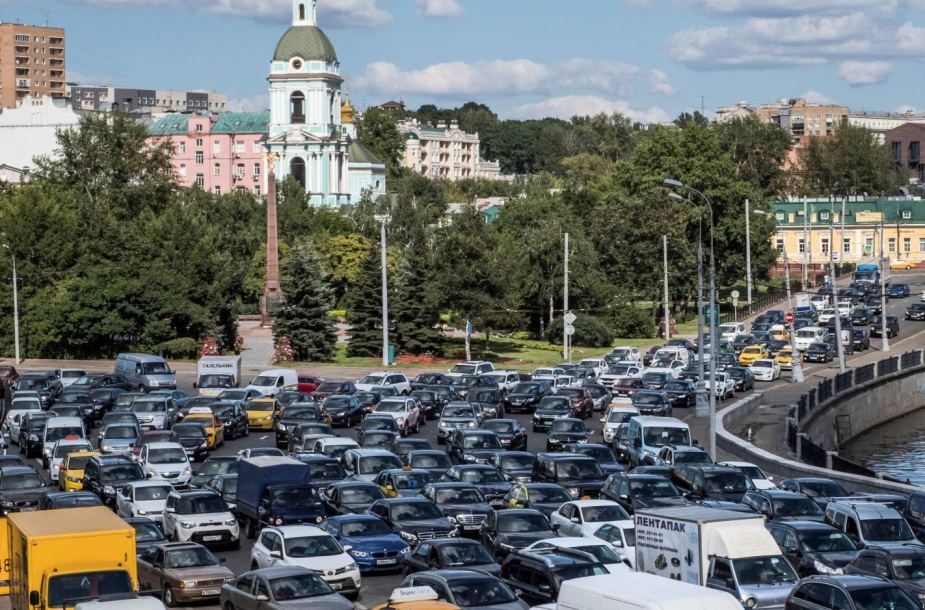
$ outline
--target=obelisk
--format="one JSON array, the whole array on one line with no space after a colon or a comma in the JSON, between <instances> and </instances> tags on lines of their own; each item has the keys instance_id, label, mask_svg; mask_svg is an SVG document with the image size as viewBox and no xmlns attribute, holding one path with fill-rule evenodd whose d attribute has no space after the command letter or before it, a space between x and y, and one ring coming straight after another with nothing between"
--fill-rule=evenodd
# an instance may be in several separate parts
<instances>
[{"instance_id":1,"label":"obelisk","mask_svg":"<svg viewBox=\"0 0 925 610\"><path fill-rule=\"evenodd\" d=\"M272 325L272 319L282 295L279 285L279 264L278 241L277 206L275 167L278 155L272 153L267 156L268 176L266 211L267 236L266 271L265 290L261 302L261 324L265 327Z\"/></svg>"}]
</instances>

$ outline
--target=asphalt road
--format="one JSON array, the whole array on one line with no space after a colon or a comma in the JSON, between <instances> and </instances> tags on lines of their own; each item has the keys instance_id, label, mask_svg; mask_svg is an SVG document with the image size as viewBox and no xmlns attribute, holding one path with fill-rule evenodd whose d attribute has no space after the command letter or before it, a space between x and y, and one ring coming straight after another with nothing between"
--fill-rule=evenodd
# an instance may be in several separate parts
<instances>
[{"instance_id":1,"label":"asphalt road","mask_svg":"<svg viewBox=\"0 0 925 610\"><path fill-rule=\"evenodd\" d=\"M891 341L894 351L901 352L902 344L925 330L925 322L907 322L902 319L905 308L909 303L917 301L925 285L925 274L918 272L894 272L894 280L909 283L912 287L912 297L892 300L887 304L887 312L900 318L900 335ZM370 607L384 602L391 591L401 583L400 573L394 575L363 576L361 594L358 600L358 605ZM214 455L233 455L242 449L252 447L274 446L274 433L253 431L247 438L226 442L225 446L216 451ZM237 574L247 571L250 566L251 541L242 537L240 551L219 551L215 554L226 559L226 565ZM535 453L545 450L545 435L541 433L531 433L530 414L518 414L508 416L518 418L529 432L528 451ZM434 448L442 447L436 444L436 421L426 423L417 436L427 439ZM601 440L601 425L598 414L585 422L592 431L592 441ZM193 374L185 374L178 377L179 390L193 394ZM821 369L838 365L837 360L830 364L811 364L804 367L804 373L808 376ZM694 417L693 408L686 412L676 409L674 414L677 418L688 420ZM757 388L768 389L787 382L786 376L781 380L772 383L759 383ZM355 429L337 429L338 434L355 438ZM880 339L872 339L872 350L880 351ZM849 357L849 361L862 355L871 353L867 350ZM217 605L202 604L197 608L217 608ZM36 468L41 468L40 462Z\"/></svg>"}]
</instances>

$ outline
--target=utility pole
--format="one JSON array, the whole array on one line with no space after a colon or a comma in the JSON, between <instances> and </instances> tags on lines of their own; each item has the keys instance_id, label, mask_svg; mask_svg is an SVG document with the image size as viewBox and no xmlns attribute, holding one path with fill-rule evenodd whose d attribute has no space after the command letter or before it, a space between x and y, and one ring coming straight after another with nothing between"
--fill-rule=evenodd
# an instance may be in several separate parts
<instances>
[{"instance_id":1,"label":"utility pole","mask_svg":"<svg viewBox=\"0 0 925 610\"><path fill-rule=\"evenodd\" d=\"M664 276L664 334L666 342L670 339L670 316L669 293L668 260L667 239L667 235L663 235L663 254Z\"/></svg>"},{"instance_id":2,"label":"utility pole","mask_svg":"<svg viewBox=\"0 0 925 610\"><path fill-rule=\"evenodd\" d=\"M564 358L567 362L571 361L569 341L570 337L567 331L569 324L565 317L569 312L569 235L566 231L564 235L564 276L563 299L563 354Z\"/></svg>"},{"instance_id":3,"label":"utility pole","mask_svg":"<svg viewBox=\"0 0 925 610\"><path fill-rule=\"evenodd\" d=\"M6 243L1 246L10 253L12 264L12 273L14 309L14 332L15 354L15 360L16 364L21 364L20 347L18 301L18 282L16 260L11 248Z\"/></svg>"},{"instance_id":4,"label":"utility pole","mask_svg":"<svg viewBox=\"0 0 925 610\"><path fill-rule=\"evenodd\" d=\"M699 230L697 264L698 277L697 288L698 328L697 332L698 348L698 376L696 400L696 416L708 416L708 406L705 394L704 355L704 310L703 293L704 289L703 274L703 253L702 230L702 218L699 223ZM717 346L711 345L711 361L714 361L717 354Z\"/></svg>"},{"instance_id":5,"label":"utility pole","mask_svg":"<svg viewBox=\"0 0 925 610\"><path fill-rule=\"evenodd\" d=\"M795 337L795 330L791 327L790 335L791 351L791 382L796 383L801 383L804 379L800 359L796 346ZM791 286L789 270L789 260L786 247L783 252L785 267L785 277L786 293L789 311L794 312L793 307L791 293Z\"/></svg>"},{"instance_id":6,"label":"utility pole","mask_svg":"<svg viewBox=\"0 0 925 610\"><path fill-rule=\"evenodd\" d=\"M747 301L750 308L752 302L753 292L753 286L751 260L750 229L750 204L749 199L745 199L745 204L746 243L746 277Z\"/></svg>"},{"instance_id":7,"label":"utility pole","mask_svg":"<svg viewBox=\"0 0 925 610\"><path fill-rule=\"evenodd\" d=\"M804 220L802 266L802 290L806 291L808 287L808 255L810 247L808 223L809 221L808 204L805 198L804 200Z\"/></svg>"},{"instance_id":8,"label":"utility pole","mask_svg":"<svg viewBox=\"0 0 925 610\"><path fill-rule=\"evenodd\" d=\"M836 307L835 312L836 345L839 363L839 369L842 374L846 371L844 348L842 335L841 314L838 308L838 301L836 297L835 302ZM834 247L834 219L830 223L830 239L829 258L830 272L832 279L834 292L835 280ZM834 211L833 209L830 213L830 218Z\"/></svg>"},{"instance_id":9,"label":"utility pole","mask_svg":"<svg viewBox=\"0 0 925 610\"><path fill-rule=\"evenodd\" d=\"M887 326L886 291L885 272L887 267L884 252L884 216L885 212L881 206L880 223L880 266L879 279L881 294L881 352L890 352L890 347Z\"/></svg>"},{"instance_id":10,"label":"utility pole","mask_svg":"<svg viewBox=\"0 0 925 610\"><path fill-rule=\"evenodd\" d=\"M384 368L390 366L389 341L388 291L387 262L387 239L386 232L387 216L382 215L375 218L380 221L381 229L380 239L381 243L381 265L382 301L382 362Z\"/></svg>"}]
</instances>

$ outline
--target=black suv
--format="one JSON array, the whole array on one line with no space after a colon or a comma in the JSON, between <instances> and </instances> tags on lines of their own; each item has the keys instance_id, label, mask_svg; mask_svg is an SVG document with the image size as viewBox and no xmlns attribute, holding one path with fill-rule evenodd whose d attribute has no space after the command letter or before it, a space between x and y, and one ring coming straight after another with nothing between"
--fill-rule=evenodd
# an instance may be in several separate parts
<instances>
[{"instance_id":1,"label":"black suv","mask_svg":"<svg viewBox=\"0 0 925 610\"><path fill-rule=\"evenodd\" d=\"M519 551L510 555L503 563L501 569L501 580L513 589L522 591L520 597L532 606L556 602L561 582L572 579L607 574L605 566L588 553L574 549L558 548Z\"/></svg>"},{"instance_id":2,"label":"black suv","mask_svg":"<svg viewBox=\"0 0 925 610\"><path fill-rule=\"evenodd\" d=\"M503 403L503 393L498 387L477 387L469 390L466 396L465 400L471 403L476 403L480 404L484 418L499 418L504 416Z\"/></svg>"},{"instance_id":3,"label":"black suv","mask_svg":"<svg viewBox=\"0 0 925 610\"><path fill-rule=\"evenodd\" d=\"M667 479L659 475L649 474L620 473L611 475L605 480L601 493L601 497L616 502L629 514L633 514L636 509L658 508L672 506L683 506L689 504L678 489Z\"/></svg>"},{"instance_id":4,"label":"black suv","mask_svg":"<svg viewBox=\"0 0 925 610\"><path fill-rule=\"evenodd\" d=\"M541 511L534 509L508 509L500 511L489 513L482 524L479 533L480 540L487 550L497 557L502 558L535 542L557 536L558 525L550 525L549 518Z\"/></svg>"},{"instance_id":5,"label":"black suv","mask_svg":"<svg viewBox=\"0 0 925 610\"><path fill-rule=\"evenodd\" d=\"M433 503L423 497L402 497L377 500L369 508L366 513L379 517L411 546L415 546L419 541L458 535L457 527L445 517Z\"/></svg>"},{"instance_id":6,"label":"black suv","mask_svg":"<svg viewBox=\"0 0 925 610\"><path fill-rule=\"evenodd\" d=\"M887 578L921 602L925 596L925 547L918 545L910 545L899 548L885 548L869 547L861 550L853 560L844 567L844 573L852 574Z\"/></svg>"},{"instance_id":7,"label":"black suv","mask_svg":"<svg viewBox=\"0 0 925 610\"><path fill-rule=\"evenodd\" d=\"M591 500L598 498L605 477L602 469L594 458L575 454L555 453L539 453L534 465L533 482L541 482L556 483L564 487L573 498L588 496Z\"/></svg>"},{"instance_id":8,"label":"black suv","mask_svg":"<svg viewBox=\"0 0 925 610\"><path fill-rule=\"evenodd\" d=\"M419 494L431 501L445 516L454 520L462 533L477 533L488 515L495 511L485 499L481 492L474 485L458 482L429 482Z\"/></svg>"},{"instance_id":9,"label":"black suv","mask_svg":"<svg viewBox=\"0 0 925 610\"><path fill-rule=\"evenodd\" d=\"M505 396L503 410L508 413L534 411L543 397L551 394L553 390L548 382L542 381L535 382L525 382L517 385Z\"/></svg>"},{"instance_id":10,"label":"black suv","mask_svg":"<svg viewBox=\"0 0 925 610\"><path fill-rule=\"evenodd\" d=\"M899 326L898 317L891 315L886 316L887 335L889 339L897 336L899 332ZM875 316L871 324L871 336L876 337L881 337L883 328L882 320L882 316Z\"/></svg>"},{"instance_id":11,"label":"black suv","mask_svg":"<svg viewBox=\"0 0 925 610\"><path fill-rule=\"evenodd\" d=\"M856 328L852 328L852 339L853 349L856 351L863 351L870 348L870 332L868 327Z\"/></svg>"},{"instance_id":12,"label":"black suv","mask_svg":"<svg viewBox=\"0 0 925 610\"><path fill-rule=\"evenodd\" d=\"M546 451L553 451L562 450L566 445L574 443L586 443L589 439L589 432L580 418L560 418L553 421L549 427L546 440Z\"/></svg>"},{"instance_id":13,"label":"black suv","mask_svg":"<svg viewBox=\"0 0 925 610\"><path fill-rule=\"evenodd\" d=\"M567 417L577 417L576 411L569 397L558 395L552 395L543 397L535 408L532 420L532 427L534 432L544 431L548 430L553 422L560 418Z\"/></svg>"},{"instance_id":14,"label":"black suv","mask_svg":"<svg viewBox=\"0 0 925 610\"><path fill-rule=\"evenodd\" d=\"M672 472L672 482L683 492L687 493L690 499L705 500L718 500L734 502L741 502L745 493L755 489L754 485L741 469L735 467L721 466L683 465L675 466Z\"/></svg>"},{"instance_id":15,"label":"black suv","mask_svg":"<svg viewBox=\"0 0 925 610\"><path fill-rule=\"evenodd\" d=\"M18 443L20 453L24 453L26 458L37 457L43 455L43 445L44 431L47 420L51 417L47 412L27 412L22 418Z\"/></svg>"},{"instance_id":16,"label":"black suv","mask_svg":"<svg viewBox=\"0 0 925 610\"><path fill-rule=\"evenodd\" d=\"M528 436L526 431L517 419L491 419L483 421L480 425L480 429L489 430L497 434L503 447L507 450L521 450L526 451L527 447L527 440Z\"/></svg>"},{"instance_id":17,"label":"black suv","mask_svg":"<svg viewBox=\"0 0 925 610\"><path fill-rule=\"evenodd\" d=\"M768 522L767 528L785 556L800 577L818 574L823 572L832 573L854 560L858 553L858 545L842 531L829 524L804 521Z\"/></svg>"},{"instance_id":18,"label":"black suv","mask_svg":"<svg viewBox=\"0 0 925 610\"><path fill-rule=\"evenodd\" d=\"M105 455L92 457L87 463L84 469L83 489L98 495L105 505L115 508L117 490L127 483L134 481L144 481L146 478L141 466L126 456Z\"/></svg>"},{"instance_id":19,"label":"black suv","mask_svg":"<svg viewBox=\"0 0 925 610\"><path fill-rule=\"evenodd\" d=\"M905 320L921 321L925 320L925 303L913 303L908 306L905 311Z\"/></svg>"},{"instance_id":20,"label":"black suv","mask_svg":"<svg viewBox=\"0 0 925 610\"><path fill-rule=\"evenodd\" d=\"M811 498L801 493L774 489L772 490L756 490L747 492L741 502L756 512L763 515L769 520L779 521L790 520L824 522L825 518L824 512Z\"/></svg>"},{"instance_id":21,"label":"black suv","mask_svg":"<svg viewBox=\"0 0 925 610\"><path fill-rule=\"evenodd\" d=\"M284 408L279 420L276 425L275 430L275 447L282 449L288 449L290 434L302 424L307 423L313 423L321 421L322 410L321 406L313 402L295 402Z\"/></svg>"},{"instance_id":22,"label":"black suv","mask_svg":"<svg viewBox=\"0 0 925 610\"><path fill-rule=\"evenodd\" d=\"M817 610L821 609L856 610L865 610L871 608L888 608L892 610L917 610L921 607L911 596L889 580L864 576L850 575L852 576L811 576L798 582L786 600L786 610Z\"/></svg>"},{"instance_id":23,"label":"black suv","mask_svg":"<svg viewBox=\"0 0 925 610\"><path fill-rule=\"evenodd\" d=\"M47 490L43 477L30 467L22 466L7 466L0 469L0 516L13 512L37 510L40 500Z\"/></svg>"},{"instance_id":24,"label":"black suv","mask_svg":"<svg viewBox=\"0 0 925 610\"><path fill-rule=\"evenodd\" d=\"M500 452L504 449L497 434L488 430L480 429L457 429L450 433L447 443L447 453L455 464L469 463L487 464L492 455Z\"/></svg>"}]
</instances>

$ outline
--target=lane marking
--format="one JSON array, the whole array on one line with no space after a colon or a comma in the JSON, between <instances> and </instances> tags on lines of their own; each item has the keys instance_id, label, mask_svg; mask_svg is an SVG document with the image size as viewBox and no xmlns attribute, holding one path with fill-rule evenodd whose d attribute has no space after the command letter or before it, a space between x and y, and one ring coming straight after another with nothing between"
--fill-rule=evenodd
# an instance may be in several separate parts
<instances>
[{"instance_id":1,"label":"lane marking","mask_svg":"<svg viewBox=\"0 0 925 610\"><path fill-rule=\"evenodd\" d=\"M264 435L259 438L259 440L265 440L270 437L269 436L269 435Z\"/></svg>"}]
</instances>

